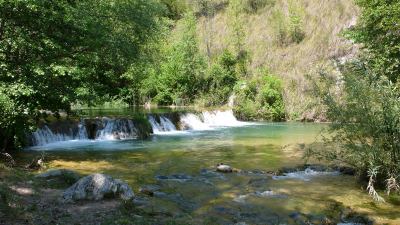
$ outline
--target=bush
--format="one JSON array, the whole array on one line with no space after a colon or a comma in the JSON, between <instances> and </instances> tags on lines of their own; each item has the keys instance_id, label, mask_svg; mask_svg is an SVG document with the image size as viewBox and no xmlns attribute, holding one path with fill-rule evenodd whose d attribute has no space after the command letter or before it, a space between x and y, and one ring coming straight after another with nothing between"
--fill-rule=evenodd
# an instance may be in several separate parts
<instances>
[{"instance_id":1,"label":"bush","mask_svg":"<svg viewBox=\"0 0 400 225\"><path fill-rule=\"evenodd\" d=\"M245 12L250 13L256 13L260 10L268 6L271 7L274 5L276 0L245 0L244 2L243 0L243 5Z\"/></svg>"},{"instance_id":2,"label":"bush","mask_svg":"<svg viewBox=\"0 0 400 225\"><path fill-rule=\"evenodd\" d=\"M216 63L211 66L208 71L206 77L203 82L203 88L204 98L207 102L204 106L218 106L223 105L227 103L229 98L233 91L235 85L237 81L237 75L235 69L237 62L234 56L228 51L224 51Z\"/></svg>"},{"instance_id":3,"label":"bush","mask_svg":"<svg viewBox=\"0 0 400 225\"><path fill-rule=\"evenodd\" d=\"M236 86L235 91L236 97L234 111L238 118L245 120L258 120L281 121L285 120L285 113L282 92L282 83L280 79L264 71L265 75L259 78L256 78L249 81L240 83Z\"/></svg>"},{"instance_id":4,"label":"bush","mask_svg":"<svg viewBox=\"0 0 400 225\"><path fill-rule=\"evenodd\" d=\"M273 15L274 27L276 35L276 40L279 45L285 46L294 43L300 43L305 38L305 34L303 26L302 15L302 9L293 5L292 2L289 7L289 14L287 18L281 11L275 11Z\"/></svg>"},{"instance_id":5,"label":"bush","mask_svg":"<svg viewBox=\"0 0 400 225\"><path fill-rule=\"evenodd\" d=\"M328 119L333 122L330 126L330 136L324 140L333 147L321 152L309 150L311 154L333 162L345 163L356 168L359 174L368 177L368 190L375 200L383 200L375 190L375 186L381 186L385 185L388 193L392 191L399 191L400 159L400 105L398 88L384 76L380 76L373 73L361 63L347 65L342 69L343 79L343 95L337 95L338 89L338 82L331 79L323 79L322 85L317 85L317 89L324 102L327 106L327 113Z\"/></svg>"}]
</instances>

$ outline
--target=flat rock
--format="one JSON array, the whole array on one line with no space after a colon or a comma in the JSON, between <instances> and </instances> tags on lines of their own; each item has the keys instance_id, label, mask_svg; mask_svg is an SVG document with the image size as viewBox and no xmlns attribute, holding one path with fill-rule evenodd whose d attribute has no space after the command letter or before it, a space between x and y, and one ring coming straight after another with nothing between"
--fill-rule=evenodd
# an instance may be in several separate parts
<instances>
[{"instance_id":1,"label":"flat rock","mask_svg":"<svg viewBox=\"0 0 400 225\"><path fill-rule=\"evenodd\" d=\"M82 178L70 187L63 192L62 199L63 202L72 202L80 200L100 200L107 196L118 197L124 200L129 200L133 198L134 194L132 190L128 184L118 179L115 179L110 176L102 174L93 174Z\"/></svg>"}]
</instances>

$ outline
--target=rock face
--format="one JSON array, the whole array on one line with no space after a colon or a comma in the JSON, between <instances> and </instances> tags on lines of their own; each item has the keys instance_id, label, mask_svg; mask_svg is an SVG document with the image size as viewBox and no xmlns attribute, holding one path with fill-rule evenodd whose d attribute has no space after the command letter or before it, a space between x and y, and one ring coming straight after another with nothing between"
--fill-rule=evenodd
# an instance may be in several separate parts
<instances>
[{"instance_id":1,"label":"rock face","mask_svg":"<svg viewBox=\"0 0 400 225\"><path fill-rule=\"evenodd\" d=\"M131 188L124 182L118 179L114 179L108 175L100 174L93 174L82 178L73 185L66 190L64 192L62 196L62 202L72 202L80 200L100 200L107 196L119 197L124 200L129 200L133 198L134 194Z\"/></svg>"}]
</instances>

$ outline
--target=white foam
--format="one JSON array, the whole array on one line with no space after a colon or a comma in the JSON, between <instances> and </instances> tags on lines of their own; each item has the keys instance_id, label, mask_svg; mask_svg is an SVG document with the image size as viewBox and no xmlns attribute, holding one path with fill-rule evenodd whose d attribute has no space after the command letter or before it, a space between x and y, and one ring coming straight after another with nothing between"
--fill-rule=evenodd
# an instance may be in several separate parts
<instances>
[{"instance_id":1,"label":"white foam","mask_svg":"<svg viewBox=\"0 0 400 225\"><path fill-rule=\"evenodd\" d=\"M273 176L274 181L275 180L290 179L297 179L305 181L310 181L313 177L328 176L333 176L338 175L341 173L337 171L329 172L331 171L316 171L309 168L307 168L307 169L303 171L299 171L287 173L283 173L285 174L281 176Z\"/></svg>"},{"instance_id":2,"label":"white foam","mask_svg":"<svg viewBox=\"0 0 400 225\"><path fill-rule=\"evenodd\" d=\"M148 119L152 127L153 131L154 134L158 134L160 135L165 134L171 132L176 132L177 130L175 126L172 122L171 120L164 116L159 116L159 122L156 120L154 116L148 116Z\"/></svg>"}]
</instances>

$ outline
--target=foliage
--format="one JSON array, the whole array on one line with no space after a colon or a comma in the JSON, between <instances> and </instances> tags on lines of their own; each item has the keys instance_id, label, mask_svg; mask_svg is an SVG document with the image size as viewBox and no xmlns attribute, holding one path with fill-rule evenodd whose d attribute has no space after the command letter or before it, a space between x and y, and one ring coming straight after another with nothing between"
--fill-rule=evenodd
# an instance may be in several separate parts
<instances>
[{"instance_id":1,"label":"foliage","mask_svg":"<svg viewBox=\"0 0 400 225\"><path fill-rule=\"evenodd\" d=\"M178 29L181 29L177 36L177 40L173 41L164 51L165 55L165 59L161 62L159 75L158 73L152 73L151 75L145 83L147 87L145 92L157 103L162 105L173 104L177 104L178 105L191 103L201 90L200 83L204 77L204 73L206 66L203 55L199 52L198 43L196 32L196 19L192 13L187 13L179 25L178 23Z\"/></svg>"},{"instance_id":2,"label":"foliage","mask_svg":"<svg viewBox=\"0 0 400 225\"><path fill-rule=\"evenodd\" d=\"M165 12L167 17L171 19L176 20L181 19L185 12L186 12L187 8L186 2L181 0L160 0L163 5L167 8L166 12Z\"/></svg>"},{"instance_id":3,"label":"foliage","mask_svg":"<svg viewBox=\"0 0 400 225\"><path fill-rule=\"evenodd\" d=\"M281 121L285 119L285 113L282 92L283 92L282 81L275 76L270 74L266 71L263 71L264 76L258 76L249 81L240 83L237 85L235 93L236 97L234 111L238 118L245 120L264 120Z\"/></svg>"},{"instance_id":4,"label":"foliage","mask_svg":"<svg viewBox=\"0 0 400 225\"><path fill-rule=\"evenodd\" d=\"M237 61L235 57L229 51L225 50L219 58L218 62L213 64L209 69L206 76L202 86L204 95L203 98L207 103L205 106L219 106L223 105L227 103L230 95L232 94L234 87L237 81L237 75L235 69Z\"/></svg>"},{"instance_id":5,"label":"foliage","mask_svg":"<svg viewBox=\"0 0 400 225\"><path fill-rule=\"evenodd\" d=\"M244 11L248 13L256 13L260 10L268 6L268 7L272 7L275 4L276 0L246 0L242 2L244 10Z\"/></svg>"},{"instance_id":6,"label":"foliage","mask_svg":"<svg viewBox=\"0 0 400 225\"><path fill-rule=\"evenodd\" d=\"M302 8L294 4L293 1L289 1L289 13L288 17L283 14L280 10L277 10L273 13L275 30L276 34L276 41L282 46L286 46L293 43L300 43L305 37L305 33L303 29L302 12Z\"/></svg>"},{"instance_id":7,"label":"foliage","mask_svg":"<svg viewBox=\"0 0 400 225\"><path fill-rule=\"evenodd\" d=\"M386 183L386 189L388 194L392 191L399 191L400 161L400 102L399 87L396 83L399 71L399 52L400 40L398 35L400 4L396 1L388 1L382 0L374 1L358 0L358 4L362 9L362 14L357 25L346 32L346 36L358 43L362 43L365 50L359 59L341 66L340 71L343 77L339 79L327 79L328 76L323 76L320 82L315 89L327 107L327 116L332 122L330 129L330 137L326 139L327 143L335 144L337 147L324 152L317 153L310 151L316 155L331 160L335 160L349 164L355 167L360 174L368 178L367 190L376 201L384 201L375 189L377 185L381 187Z\"/></svg>"},{"instance_id":8,"label":"foliage","mask_svg":"<svg viewBox=\"0 0 400 225\"><path fill-rule=\"evenodd\" d=\"M400 37L399 33L400 27L400 1L380 0L371 1L369 0L357 0L356 2L362 9L362 13L358 21L357 25L353 27L345 33L347 38L351 39L356 43L362 44L366 51L365 53L365 57L369 62L369 66L374 69L377 73L387 76L391 81L396 82L400 73Z\"/></svg>"},{"instance_id":9,"label":"foliage","mask_svg":"<svg viewBox=\"0 0 400 225\"><path fill-rule=\"evenodd\" d=\"M138 0L110 1L77 1L63 0L57 1L21 0L0 1L0 78L1 110L6 113L13 109L11 113L1 119L1 135L8 143L1 143L2 149L10 148L9 144L23 139L22 135L29 125L38 115L40 110L49 110L55 112L62 110L69 112L72 103L79 102L93 104L104 96L111 97L119 94L119 88L124 85L125 81L121 76L137 59L138 53L151 34L157 30L157 17L161 13L157 3L152 1Z\"/></svg>"},{"instance_id":10,"label":"foliage","mask_svg":"<svg viewBox=\"0 0 400 225\"><path fill-rule=\"evenodd\" d=\"M242 12L243 8L242 2L239 0L231 0L229 4L228 13L231 19L229 24L230 36L230 40L232 43L233 48L237 58L236 71L240 77L246 77L248 74L247 68L249 59L249 52L245 48L245 42L246 34L244 30L244 16Z\"/></svg>"},{"instance_id":11,"label":"foliage","mask_svg":"<svg viewBox=\"0 0 400 225\"><path fill-rule=\"evenodd\" d=\"M323 96L323 101L327 106L327 113L328 119L333 122L330 127L330 134L326 141L328 143L337 146L324 152L313 153L333 161L343 162L353 166L363 175L369 176L368 192L377 200L383 200L374 189L374 184L383 184L386 180L387 184L387 191L398 191L398 182L400 171L400 105L398 88L387 77L378 75L366 67L365 64L359 62L346 65L342 68L343 80L338 83L334 79L324 76L325 82L318 86L319 96ZM342 87L344 95L337 95L337 91L338 85Z\"/></svg>"}]
</instances>

